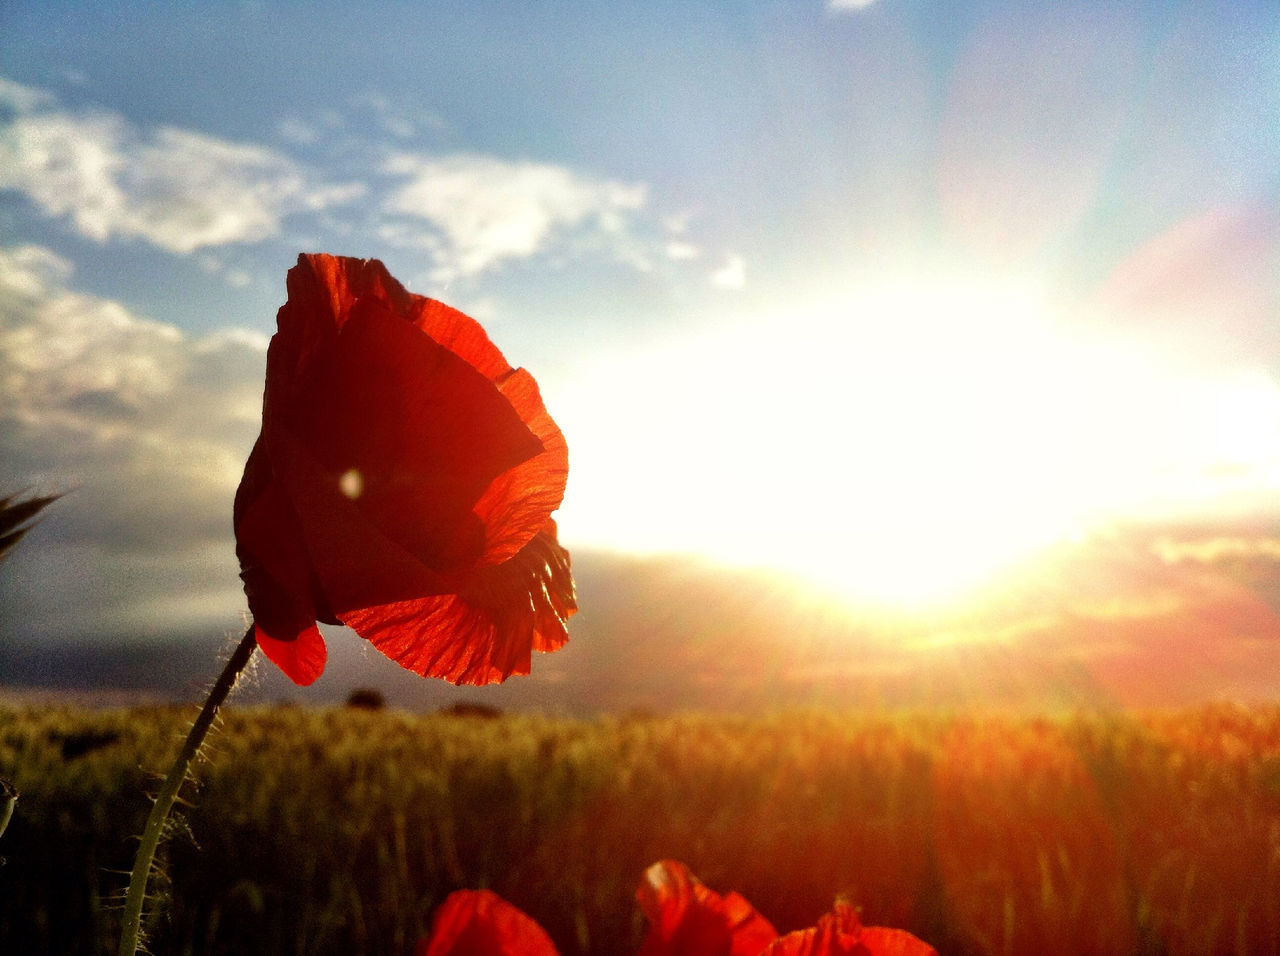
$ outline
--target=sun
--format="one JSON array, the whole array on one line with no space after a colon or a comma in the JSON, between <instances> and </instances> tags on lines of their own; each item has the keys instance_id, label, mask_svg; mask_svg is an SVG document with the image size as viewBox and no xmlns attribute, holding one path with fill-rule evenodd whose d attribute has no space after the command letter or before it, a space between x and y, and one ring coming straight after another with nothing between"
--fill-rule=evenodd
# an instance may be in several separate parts
<instances>
[{"instance_id":1,"label":"sun","mask_svg":"<svg viewBox=\"0 0 1280 956\"><path fill-rule=\"evenodd\" d=\"M749 467L748 495L730 512L736 516L765 490L784 507L751 523L751 534L734 533L731 518L710 537L728 543L721 557L752 560L792 571L856 602L918 607L955 599L1036 550L1082 532L1097 504L1077 422L1081 350L1062 341L1047 303L1033 286L951 277L944 281L880 281L834 307L788 323L792 352L768 346L755 367L769 369L768 383L746 420L767 424L768 450Z\"/></svg>"},{"instance_id":2,"label":"sun","mask_svg":"<svg viewBox=\"0 0 1280 956\"><path fill-rule=\"evenodd\" d=\"M693 552L734 564L773 568L804 578L851 602L917 609L960 599L1036 552L1152 503L1174 486L1197 437L1179 428L1178 402L1186 403L1187 383L1117 344L1082 335L1047 287L1033 280L936 273L864 280L848 289L795 298L604 361L599 377L558 406L574 454L565 531L634 551Z\"/></svg>"}]
</instances>

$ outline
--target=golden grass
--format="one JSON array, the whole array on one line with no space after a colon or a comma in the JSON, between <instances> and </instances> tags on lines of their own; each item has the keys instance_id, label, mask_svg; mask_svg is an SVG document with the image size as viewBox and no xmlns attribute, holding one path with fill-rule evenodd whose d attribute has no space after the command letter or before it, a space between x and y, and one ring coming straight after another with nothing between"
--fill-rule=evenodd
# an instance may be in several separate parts
<instances>
[{"instance_id":1,"label":"golden grass","mask_svg":"<svg viewBox=\"0 0 1280 956\"><path fill-rule=\"evenodd\" d=\"M565 954L633 952L642 930L632 894L643 868L661 857L681 858L713 889L740 891L783 931L811 924L841 894L862 908L865 923L906 927L945 953L1278 953L1280 936L1280 709L1216 708L1173 714L1049 719L805 714L752 718L685 716L577 721L525 716L485 719L352 710L254 709L227 711L164 853L161 898L150 928L154 953L407 954L445 894L458 887L490 887L538 919ZM23 708L0 710L0 772L23 793L0 847L0 936L14 953L111 953L118 928L118 899L157 772L166 767L192 714L175 708L116 711Z\"/></svg>"}]
</instances>

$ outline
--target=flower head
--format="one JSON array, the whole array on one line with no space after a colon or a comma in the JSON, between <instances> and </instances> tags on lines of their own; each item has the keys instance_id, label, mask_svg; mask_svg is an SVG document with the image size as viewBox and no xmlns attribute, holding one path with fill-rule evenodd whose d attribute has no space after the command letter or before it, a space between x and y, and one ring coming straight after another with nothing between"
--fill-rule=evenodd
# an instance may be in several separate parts
<instances>
[{"instance_id":1,"label":"flower head","mask_svg":"<svg viewBox=\"0 0 1280 956\"><path fill-rule=\"evenodd\" d=\"M760 956L937 956L936 950L913 935L903 930L880 927L863 927L855 909L847 903L837 903L833 912L820 918L815 927L791 933L779 938L761 952Z\"/></svg>"},{"instance_id":2,"label":"flower head","mask_svg":"<svg viewBox=\"0 0 1280 956\"><path fill-rule=\"evenodd\" d=\"M323 670L327 653L316 623L345 623L391 658L420 675L475 685L529 671L532 650L553 651L567 640L566 621L576 608L568 554L558 543L551 514L561 503L567 474L567 448L529 373L511 368L476 321L437 301L408 293L378 261L303 254L288 276L288 297L268 352L262 428L234 502L237 551L259 646L295 683L310 684Z\"/></svg>"},{"instance_id":3,"label":"flower head","mask_svg":"<svg viewBox=\"0 0 1280 956\"><path fill-rule=\"evenodd\" d=\"M748 901L734 891L723 897L706 887L680 862L664 859L647 868L637 891L637 899L650 924L650 929L640 949L640 956L757 956L766 945L777 937L776 930Z\"/></svg>"},{"instance_id":4,"label":"flower head","mask_svg":"<svg viewBox=\"0 0 1280 956\"><path fill-rule=\"evenodd\" d=\"M551 940L535 921L491 891L459 890L449 895L433 916L431 935L417 944L414 956L558 956Z\"/></svg>"},{"instance_id":5,"label":"flower head","mask_svg":"<svg viewBox=\"0 0 1280 956\"><path fill-rule=\"evenodd\" d=\"M821 918L815 927L779 937L773 926L737 893L720 896L703 885L683 863L664 859L647 868L636 895L650 926L638 956L937 956L935 949L904 930L863 926L854 907L838 902L832 913ZM417 944L416 956L557 956L549 937L532 919L491 892L465 890L452 893L435 913L431 935Z\"/></svg>"}]
</instances>

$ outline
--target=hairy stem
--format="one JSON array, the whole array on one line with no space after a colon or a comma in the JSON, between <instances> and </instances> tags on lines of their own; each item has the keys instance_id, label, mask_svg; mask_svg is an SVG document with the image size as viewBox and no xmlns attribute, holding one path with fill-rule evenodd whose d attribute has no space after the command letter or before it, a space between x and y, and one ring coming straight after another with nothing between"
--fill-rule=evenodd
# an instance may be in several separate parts
<instances>
[{"instance_id":1,"label":"hairy stem","mask_svg":"<svg viewBox=\"0 0 1280 956\"><path fill-rule=\"evenodd\" d=\"M217 713L257 646L254 627L250 625L210 692L186 739L180 752L157 794L140 841L126 897L119 956L135 956L139 944L141 917L153 861L163 833L165 823L188 772L191 763L198 752Z\"/></svg>"},{"instance_id":2,"label":"hairy stem","mask_svg":"<svg viewBox=\"0 0 1280 956\"><path fill-rule=\"evenodd\" d=\"M18 790L6 780L0 779L0 836L4 833L12 816L15 805L19 796Z\"/></svg>"}]
</instances>

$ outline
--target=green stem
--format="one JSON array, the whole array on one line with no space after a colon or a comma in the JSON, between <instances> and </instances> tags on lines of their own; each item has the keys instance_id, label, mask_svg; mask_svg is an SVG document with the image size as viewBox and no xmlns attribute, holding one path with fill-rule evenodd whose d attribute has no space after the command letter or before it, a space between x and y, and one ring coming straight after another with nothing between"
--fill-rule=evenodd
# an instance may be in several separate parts
<instances>
[{"instance_id":1,"label":"green stem","mask_svg":"<svg viewBox=\"0 0 1280 956\"><path fill-rule=\"evenodd\" d=\"M0 779L0 836L4 833L12 816L15 805L19 796L19 791L6 780Z\"/></svg>"},{"instance_id":2,"label":"green stem","mask_svg":"<svg viewBox=\"0 0 1280 956\"><path fill-rule=\"evenodd\" d=\"M139 944L141 917L149 878L166 820L184 781L191 763L198 751L219 709L256 648L255 630L251 625L226 664L189 732L181 750L157 795L140 841L125 902L124 919L118 956L135 956Z\"/></svg>"}]
</instances>

